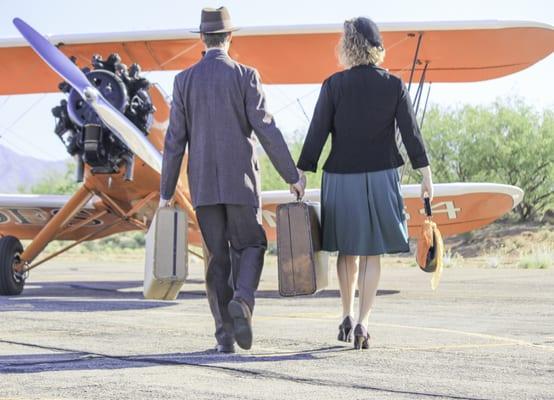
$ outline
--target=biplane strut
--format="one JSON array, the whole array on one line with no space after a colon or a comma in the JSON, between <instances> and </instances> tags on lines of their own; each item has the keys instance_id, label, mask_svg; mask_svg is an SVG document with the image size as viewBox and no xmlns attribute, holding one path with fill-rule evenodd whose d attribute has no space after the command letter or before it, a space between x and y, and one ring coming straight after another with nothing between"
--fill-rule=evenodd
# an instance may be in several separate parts
<instances>
[{"instance_id":1,"label":"biplane strut","mask_svg":"<svg viewBox=\"0 0 554 400\"><path fill-rule=\"evenodd\" d=\"M426 73L430 62L426 60L421 74L413 101L415 111L416 121L418 116L424 86L426 77ZM422 44L424 32L419 32L416 46L409 77L408 84L408 93L410 93L411 86L412 86L414 74L418 65L422 65L423 63L419 58L419 54ZM405 162L407 158L407 153L402 141L400 133L397 127L396 132L396 142L399 150ZM423 126L424 120L431 90L431 81L429 85L425 100L423 111L419 123L420 130ZM402 183L406 167L405 163L400 169L400 180ZM415 34L411 33L407 35L415 38Z\"/></svg>"},{"instance_id":2,"label":"biplane strut","mask_svg":"<svg viewBox=\"0 0 554 400\"><path fill-rule=\"evenodd\" d=\"M0 295L17 295L21 293L30 270L55 257L67 251L85 241L94 239L107 230L123 223L132 224L136 229L147 230L147 225L133 217L145 207L151 201L158 196L159 192L151 192L132 206L130 210L126 211L119 206L117 202L104 193L99 192L88 186L86 181L69 200L47 223L40 231L28 246L24 250L20 241L12 236L7 236L0 239ZM56 239L68 232L78 229L91 220L108 213L116 215L117 219L113 221L34 263L35 259L51 241ZM72 224L74 219L85 207L95 194L100 197L105 205L105 209L78 223Z\"/></svg>"}]
</instances>

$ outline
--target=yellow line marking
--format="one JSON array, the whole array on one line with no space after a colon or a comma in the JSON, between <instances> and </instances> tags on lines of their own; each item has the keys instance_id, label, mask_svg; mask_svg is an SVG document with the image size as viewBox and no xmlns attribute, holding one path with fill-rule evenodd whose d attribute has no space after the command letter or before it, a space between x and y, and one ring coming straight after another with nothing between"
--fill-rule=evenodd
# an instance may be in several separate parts
<instances>
[{"instance_id":1,"label":"yellow line marking","mask_svg":"<svg viewBox=\"0 0 554 400\"><path fill-rule=\"evenodd\" d=\"M394 328L420 330L461 335L506 342L517 345L539 348L549 351L554 351L554 346L552 346L537 344L527 341L499 336L451 329L416 326L381 323L370 322L370 325ZM295 313L297 314L266 316L258 316L254 318L265 320L278 319L294 319L298 318L309 319L335 319L338 317L327 313Z\"/></svg>"},{"instance_id":2,"label":"yellow line marking","mask_svg":"<svg viewBox=\"0 0 554 400\"><path fill-rule=\"evenodd\" d=\"M455 334L476 337L486 339L508 342L513 344L518 345L541 348L550 351L554 351L554 347L552 346L541 345L526 341L499 336L479 333L456 330L441 328L424 327L403 325L392 324L382 323L373 323L372 325L397 328L408 329L425 330L435 332Z\"/></svg>"},{"instance_id":3,"label":"yellow line marking","mask_svg":"<svg viewBox=\"0 0 554 400\"><path fill-rule=\"evenodd\" d=\"M468 336L478 338L506 342L503 344L498 344L498 346L505 345L516 345L542 349L547 351L554 352L554 346L537 344L527 341L492 335L451 329L441 328L381 323L370 322L370 326L378 326L392 328L419 330ZM317 320L340 320L340 314L320 313L297 313L281 315L254 315L253 320L273 320L294 319ZM383 348L381 349L396 350L414 350L459 348L468 347L490 347L494 344L469 345L450 345L431 347L411 347ZM207 317L207 314L193 313L186 313L187 316Z\"/></svg>"},{"instance_id":4,"label":"yellow line marking","mask_svg":"<svg viewBox=\"0 0 554 400\"><path fill-rule=\"evenodd\" d=\"M487 343L483 344L465 344L451 345L429 346L425 346L417 347L419 346L402 347L404 346L396 347L381 347L375 346L372 348L376 350L387 351L397 351L420 350L450 350L457 349L478 348L497 347L518 346L518 344L512 343Z\"/></svg>"},{"instance_id":5,"label":"yellow line marking","mask_svg":"<svg viewBox=\"0 0 554 400\"><path fill-rule=\"evenodd\" d=\"M253 318L265 320L280 319L340 319L339 313L335 315L327 313L296 313L298 314L275 315L257 315Z\"/></svg>"},{"instance_id":6,"label":"yellow line marking","mask_svg":"<svg viewBox=\"0 0 554 400\"><path fill-rule=\"evenodd\" d=\"M484 344L466 344L450 345L428 346L410 346L388 347L372 346L372 349L376 351L390 351L392 352L418 350L446 350L461 349L476 348L499 347L517 346L519 344L511 343L486 343ZM261 347L256 347L256 350L267 351L271 353L260 353L250 354L248 355L257 357L278 356L299 355L306 354L332 354L336 352L349 351L352 345L349 344L345 344L343 348L321 351L300 351L296 352L292 351L284 351L276 349Z\"/></svg>"}]
</instances>

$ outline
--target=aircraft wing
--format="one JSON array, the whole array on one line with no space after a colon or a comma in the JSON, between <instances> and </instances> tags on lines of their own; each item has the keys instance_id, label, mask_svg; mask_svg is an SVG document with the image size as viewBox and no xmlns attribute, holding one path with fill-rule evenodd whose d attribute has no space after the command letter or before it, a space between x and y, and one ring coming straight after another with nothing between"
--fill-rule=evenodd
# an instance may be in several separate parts
<instances>
[{"instance_id":1,"label":"aircraft wing","mask_svg":"<svg viewBox=\"0 0 554 400\"><path fill-rule=\"evenodd\" d=\"M63 205L69 200L71 196L57 195L0 194L0 237L10 235L22 240L33 239L42 228ZM93 198L70 222L62 231L57 239L64 240L77 240L90 233L97 231L99 227L112 222L120 218L109 213L100 214L103 210L99 201ZM103 232L98 238L116 233L137 229L132 224L122 223ZM71 230L82 222L87 222L82 227ZM95 214L99 216L94 218Z\"/></svg>"},{"instance_id":2,"label":"aircraft wing","mask_svg":"<svg viewBox=\"0 0 554 400\"><path fill-rule=\"evenodd\" d=\"M508 185L485 183L449 183L434 185L435 195L432 206L434 218L445 237L473 230L492 222L518 205L524 196L520 188ZM70 196L46 195L0 195L0 236L12 235L22 239L32 239L53 215L69 200ZM101 214L105 209L99 199L93 198L62 232L56 239L65 240L77 240L120 218L112 214ZM262 193L262 220L269 241L276 241L276 212L278 205L294 201L293 196L287 191L267 191ZM420 198L420 185L402 185L401 189L404 200L410 237L415 238L420 232L421 225L425 218L422 202ZM98 238L125 231L136 230L134 225L123 223L103 232ZM189 244L201 246L201 238L197 229L189 228ZM320 201L320 189L307 189L304 201Z\"/></svg>"},{"instance_id":3,"label":"aircraft wing","mask_svg":"<svg viewBox=\"0 0 554 400\"><path fill-rule=\"evenodd\" d=\"M421 42L414 78L418 80L427 62L426 82L468 82L485 80L504 76L526 68L551 54L554 49L554 30L551 25L524 21L450 21L446 22L408 22L379 24L387 51L384 67L408 81L420 34ZM324 25L246 27L234 33L231 55L240 62L258 68L265 84L279 84L320 83L339 68L336 58L336 47L343 24ZM92 55L99 54L105 57L111 52L118 52L126 64L139 63L143 70L181 70L200 60L202 47L197 34L185 30L138 31L134 32L52 36L48 39L69 56L75 56L80 66L88 65ZM20 38L0 40L0 95L33 93L56 92L60 80Z\"/></svg>"},{"instance_id":4,"label":"aircraft wing","mask_svg":"<svg viewBox=\"0 0 554 400\"><path fill-rule=\"evenodd\" d=\"M508 185L488 183L448 183L434 185L434 197L432 205L433 220L437 223L444 237L471 231L494 221L517 206L523 200L523 191L516 187ZM401 186L410 237L415 238L420 234L422 223L426 218L420 196L420 185L412 184ZM263 222L269 241L276 240L276 210L279 204L292 202L292 195L287 191L270 191L262 193L262 212ZM305 201L320 201L320 189L308 189L305 194Z\"/></svg>"}]
</instances>

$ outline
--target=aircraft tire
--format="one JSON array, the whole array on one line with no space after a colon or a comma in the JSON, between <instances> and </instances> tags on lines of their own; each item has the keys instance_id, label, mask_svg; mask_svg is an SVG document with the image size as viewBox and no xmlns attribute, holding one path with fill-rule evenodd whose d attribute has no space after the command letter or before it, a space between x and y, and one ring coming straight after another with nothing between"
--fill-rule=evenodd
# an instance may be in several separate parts
<instances>
[{"instance_id":1,"label":"aircraft tire","mask_svg":"<svg viewBox=\"0 0 554 400\"><path fill-rule=\"evenodd\" d=\"M0 295L8 296L21 294L25 283L25 279L15 276L13 267L15 262L23 251L23 247L20 241L16 238L12 236L7 236L0 239Z\"/></svg>"}]
</instances>

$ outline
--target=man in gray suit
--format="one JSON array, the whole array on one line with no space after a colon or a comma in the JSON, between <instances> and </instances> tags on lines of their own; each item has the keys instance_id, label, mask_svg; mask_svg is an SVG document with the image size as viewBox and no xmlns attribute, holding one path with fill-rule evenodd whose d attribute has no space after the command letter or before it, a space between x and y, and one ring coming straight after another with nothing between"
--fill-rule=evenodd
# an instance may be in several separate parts
<instances>
[{"instance_id":1,"label":"man in gray suit","mask_svg":"<svg viewBox=\"0 0 554 400\"><path fill-rule=\"evenodd\" d=\"M272 117L267 111L260 78L255 69L235 62L228 54L233 29L227 9L223 7L217 9L203 9L199 32L207 50L201 61L178 74L175 79L169 127L166 133L162 169L160 206L164 206L174 194L185 149L189 145L188 176L192 200L209 257L206 278L207 295L216 326L217 352L234 352L234 342L244 349L250 349L252 342L251 317L254 305L254 294L259 283L267 242L261 223L259 166L255 152L256 139L252 134L253 130L273 164L284 180L291 185L291 192L302 198L306 180L298 171L283 138Z\"/></svg>"}]
</instances>

